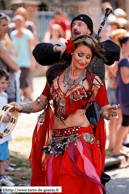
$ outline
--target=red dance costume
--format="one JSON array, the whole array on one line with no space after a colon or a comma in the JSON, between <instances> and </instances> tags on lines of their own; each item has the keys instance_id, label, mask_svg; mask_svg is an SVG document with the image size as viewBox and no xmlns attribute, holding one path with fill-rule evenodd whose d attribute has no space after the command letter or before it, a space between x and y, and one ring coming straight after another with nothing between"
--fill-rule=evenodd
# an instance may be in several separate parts
<instances>
[{"instance_id":1,"label":"red dance costume","mask_svg":"<svg viewBox=\"0 0 129 194\"><path fill-rule=\"evenodd\" d=\"M101 117L97 125L95 136L93 134L93 126L91 125L88 127L82 127L76 126L58 130L53 128L54 116L59 119L63 120L67 118L70 113L75 113L77 109L87 109L88 99L91 97L92 93L90 92L93 85L93 80L95 76L92 72L87 71L86 78L88 82L90 87L89 91L86 91L83 84L77 84L76 86L72 86L68 92L64 94L59 86L59 76L54 79L50 89L47 83L42 94L46 96L49 100L53 100L54 114L49 105L45 115L44 121L42 125L37 124L34 132L33 139L32 148L29 160L31 164L33 171L31 182L32 186L62 186L62 194L102 194L102 186L100 179L101 174L104 168L105 160L105 149L106 135L104 121ZM108 104L109 104L107 98L105 87L101 86L97 93L96 97L96 101L100 108ZM51 135L52 133L52 139L48 142ZM42 146L45 151L40 150Z\"/></svg>"}]
</instances>

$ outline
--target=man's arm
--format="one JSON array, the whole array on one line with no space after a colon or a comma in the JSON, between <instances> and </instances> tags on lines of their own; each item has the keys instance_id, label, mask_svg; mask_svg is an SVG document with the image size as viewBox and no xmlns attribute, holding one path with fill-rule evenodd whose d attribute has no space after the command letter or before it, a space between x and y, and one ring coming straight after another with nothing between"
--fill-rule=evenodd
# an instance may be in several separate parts
<instances>
[{"instance_id":1,"label":"man's arm","mask_svg":"<svg viewBox=\"0 0 129 194\"><path fill-rule=\"evenodd\" d=\"M50 43L38 43L33 51L33 54L35 58L38 63L44 66L47 65L52 65L52 64L60 62L60 59L62 62L62 58L66 61L70 61L68 57L66 60L66 56L64 52L66 48L64 47L56 46L56 50L54 49L54 45L53 45ZM120 49L118 45L113 42L109 40L105 41L98 44L105 50L100 52L105 56L107 60L106 65L112 65L114 62L119 60L120 54ZM68 54L66 55L68 56Z\"/></svg>"},{"instance_id":2,"label":"man's arm","mask_svg":"<svg viewBox=\"0 0 129 194\"><path fill-rule=\"evenodd\" d=\"M119 61L120 55L120 47L112 41L108 40L106 40L106 41L98 43L100 47L104 49L105 50L100 52L105 56L105 57L107 60L106 65L112 65L115 61Z\"/></svg>"},{"instance_id":3,"label":"man's arm","mask_svg":"<svg viewBox=\"0 0 129 194\"><path fill-rule=\"evenodd\" d=\"M64 52L66 48L65 47L57 46L59 45L54 45L50 43L40 43L38 44L37 44L33 51L33 55L38 63L44 66L49 65L51 65L55 63L62 62L62 57L61 57Z\"/></svg>"}]
</instances>

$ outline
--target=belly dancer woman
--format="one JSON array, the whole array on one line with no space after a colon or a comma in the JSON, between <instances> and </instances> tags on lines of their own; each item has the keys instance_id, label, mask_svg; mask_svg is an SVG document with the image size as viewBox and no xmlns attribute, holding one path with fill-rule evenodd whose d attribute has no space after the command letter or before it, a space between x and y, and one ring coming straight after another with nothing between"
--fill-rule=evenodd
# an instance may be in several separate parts
<instances>
[{"instance_id":1,"label":"belly dancer woman","mask_svg":"<svg viewBox=\"0 0 129 194\"><path fill-rule=\"evenodd\" d=\"M103 194L103 185L101 184L100 177L104 167L105 155L105 148L106 136L104 126L104 119L110 119L117 114L115 113L119 106L113 107L108 102L105 88L102 83L99 77L87 70L87 67L94 64L97 58L105 60L104 56L100 54L101 49L93 38L88 35L83 35L76 38L73 42L70 38L66 44L67 50L65 51L73 56L71 62L63 65L55 65L49 68L46 75L47 77L47 83L42 93L36 100L31 103L19 105L15 103L11 103L14 107L15 110L26 113L37 112L45 108L45 113L40 115L33 135L31 154L29 158L33 171L31 182L31 186L62 186L62 194L70 194L71 192L75 194L93 194L91 193L99 194ZM86 118L85 114L88 104L88 100L92 94L93 94L101 110L100 113L101 118L98 123L95 136L93 133L93 127ZM53 105L53 111L51 108Z\"/></svg>"}]
</instances>

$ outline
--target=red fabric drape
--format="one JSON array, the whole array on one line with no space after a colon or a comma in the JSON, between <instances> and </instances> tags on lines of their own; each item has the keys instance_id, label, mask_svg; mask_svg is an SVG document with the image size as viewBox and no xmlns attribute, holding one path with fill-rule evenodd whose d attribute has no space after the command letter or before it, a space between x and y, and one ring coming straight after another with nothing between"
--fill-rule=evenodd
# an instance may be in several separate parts
<instances>
[{"instance_id":1,"label":"red fabric drape","mask_svg":"<svg viewBox=\"0 0 129 194\"><path fill-rule=\"evenodd\" d=\"M101 108L104 106L105 106L109 104L107 96L106 90L104 86L101 86L97 93L96 98L97 99L95 99L100 109Z\"/></svg>"},{"instance_id":2,"label":"red fabric drape","mask_svg":"<svg viewBox=\"0 0 129 194\"><path fill-rule=\"evenodd\" d=\"M50 106L51 105L48 105L45 116L45 122L41 125L38 124L38 120L36 126L34 130L32 141L32 145L31 152L29 157L29 161L31 165L33 171L32 174L31 182L31 186L44 186L45 184L45 173L44 168L43 161L45 157L45 153L41 150L41 147L48 144L48 140L50 139L51 133L53 129L54 115L52 110Z\"/></svg>"},{"instance_id":3,"label":"red fabric drape","mask_svg":"<svg viewBox=\"0 0 129 194\"><path fill-rule=\"evenodd\" d=\"M105 164L105 152L106 138L106 132L105 123L104 119L100 118L97 125L95 135L96 140L99 140L100 144L100 149L102 157L102 166L100 167L102 167L101 171L103 171Z\"/></svg>"}]
</instances>

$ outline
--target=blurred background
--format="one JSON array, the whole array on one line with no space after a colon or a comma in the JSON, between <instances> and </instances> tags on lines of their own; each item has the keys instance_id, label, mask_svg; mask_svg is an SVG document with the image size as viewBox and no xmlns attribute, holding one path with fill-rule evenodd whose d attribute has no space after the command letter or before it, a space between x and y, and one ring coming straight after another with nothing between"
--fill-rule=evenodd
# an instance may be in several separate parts
<instances>
[{"instance_id":1,"label":"blurred background","mask_svg":"<svg viewBox=\"0 0 129 194\"><path fill-rule=\"evenodd\" d=\"M109 2L112 6L113 10L114 10L119 7L120 8L124 10L127 14L127 21L129 18L129 1L127 0L111 0L107 1L103 0L81 0L83 1L75 0L47 0L41 0L43 1L35 0L28 1L24 0L11 0L13 1L7 0L0 0L0 10L8 15L12 18L15 10L19 8L20 7L24 7L27 11L29 16L28 20L33 21L37 29L39 42L41 42L43 38L48 27L50 21L53 19L54 15L54 11L58 8L63 10L64 14L66 14L70 22L71 22L72 18L80 14L85 14L89 15L92 19L94 24L94 28L95 32L97 32L99 24L100 24L100 17L102 10L102 3L107 2Z\"/></svg>"},{"instance_id":2,"label":"blurred background","mask_svg":"<svg viewBox=\"0 0 129 194\"><path fill-rule=\"evenodd\" d=\"M103 17L102 17L104 13L103 3L108 2L112 6L113 10L120 8L126 12L126 19L128 22L129 16L129 1L127 0L111 0L107 1L103 0L81 0L83 1L75 0L45 0L33 0L29 1L23 0L11 0L13 1L7 0L0 0L0 10L1 12L6 14L12 19L16 10L20 7L24 7L27 11L28 15L28 20L33 22L36 28L38 42L42 42L44 38L46 32L49 26L50 21L54 18L54 12L57 8L58 9L62 10L63 12L64 17L68 19L69 22L71 22L72 18L80 14L86 14L90 16L93 21L94 25L94 30L95 34L97 32ZM36 67L36 68L33 74L35 76L39 76L44 75L44 71L41 71L41 67L40 66ZM13 22L12 20L10 21Z\"/></svg>"}]
</instances>

